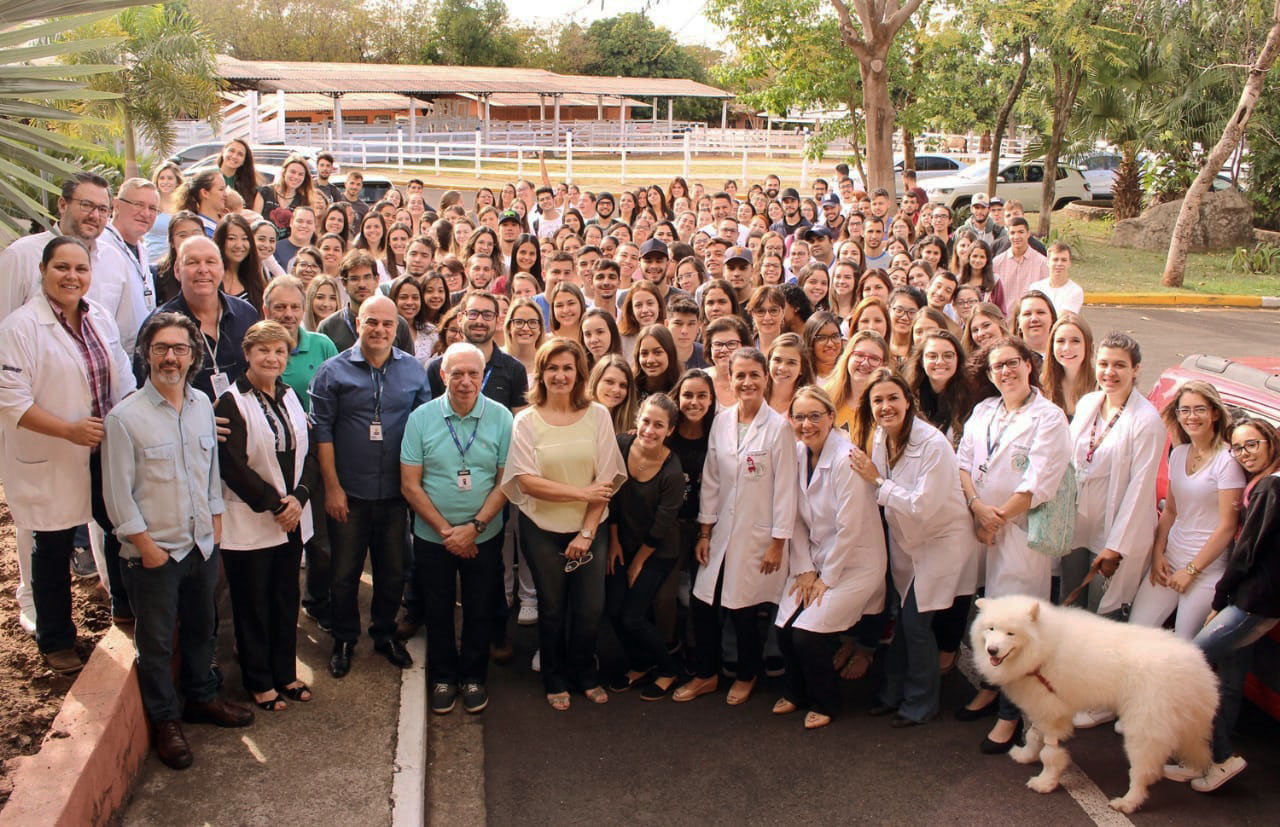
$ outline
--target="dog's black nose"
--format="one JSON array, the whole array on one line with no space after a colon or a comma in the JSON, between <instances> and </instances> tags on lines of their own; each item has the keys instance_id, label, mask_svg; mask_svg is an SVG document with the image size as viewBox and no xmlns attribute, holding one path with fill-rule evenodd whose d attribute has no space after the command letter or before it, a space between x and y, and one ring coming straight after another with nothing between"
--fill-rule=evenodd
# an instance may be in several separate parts
<instances>
[{"instance_id":1,"label":"dog's black nose","mask_svg":"<svg viewBox=\"0 0 1280 827\"><path fill-rule=\"evenodd\" d=\"M988 654L993 657L997 656L999 653L998 647L990 646L987 649Z\"/></svg>"}]
</instances>

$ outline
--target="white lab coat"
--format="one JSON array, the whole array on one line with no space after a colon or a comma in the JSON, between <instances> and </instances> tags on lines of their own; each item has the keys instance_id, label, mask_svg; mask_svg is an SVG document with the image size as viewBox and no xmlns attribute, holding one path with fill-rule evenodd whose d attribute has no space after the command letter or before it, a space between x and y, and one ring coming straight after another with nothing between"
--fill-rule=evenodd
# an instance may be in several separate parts
<instances>
[{"instance_id":1,"label":"white lab coat","mask_svg":"<svg viewBox=\"0 0 1280 827\"><path fill-rule=\"evenodd\" d=\"M1086 547L1096 553L1109 549L1116 550L1123 558L1115 574L1111 577L1099 607L1099 614L1106 614L1132 603L1148 566L1157 524L1156 493L1157 476L1168 431L1157 409L1135 387L1117 421L1100 446L1093 463L1086 461L1091 429L1100 408L1105 403L1105 392L1097 391L1085 395L1077 402L1075 414L1070 427L1078 482L1081 488L1098 474L1105 475L1106 507L1102 526L1087 526L1078 521L1072 547ZM1102 544L1096 540L1098 527L1106 538ZM1097 435L1106 427L1105 422L1098 422Z\"/></svg>"},{"instance_id":2,"label":"white lab coat","mask_svg":"<svg viewBox=\"0 0 1280 827\"><path fill-rule=\"evenodd\" d=\"M141 324L157 307L157 297L144 243L132 245L139 255L135 256L129 249L129 245L114 226L109 224L99 238L98 243L111 249L115 254L121 271L126 275L124 287L124 298L128 305L128 317L131 329L124 329L125 319L118 316L117 322L121 335L122 343L127 353L132 353Z\"/></svg>"},{"instance_id":3,"label":"white lab coat","mask_svg":"<svg viewBox=\"0 0 1280 827\"><path fill-rule=\"evenodd\" d=\"M801 605L800 595L789 593L798 574L816 571L828 588L820 602L802 610L792 627L818 633L840 633L852 627L863 615L883 610L887 554L873 488L850 468L849 456L851 443L842 431L833 428L819 454L812 477L807 479L808 450L802 442L796 445L797 516L790 546L789 573L777 613L776 625L785 626Z\"/></svg>"},{"instance_id":4,"label":"white lab coat","mask_svg":"<svg viewBox=\"0 0 1280 827\"><path fill-rule=\"evenodd\" d=\"M714 524L710 539L708 564L697 570L693 595L707 604L713 604L716 581L724 568L721 604L726 610L779 602L787 574L786 548L778 571L765 576L759 569L772 539L791 539L796 516L796 462L794 437L786 419L763 403L738 446L737 432L738 405L731 406L716 415L712 425L702 479L699 524Z\"/></svg>"},{"instance_id":5,"label":"white lab coat","mask_svg":"<svg viewBox=\"0 0 1280 827\"><path fill-rule=\"evenodd\" d=\"M958 451L959 466L972 476L977 496L988 505L999 506L1015 493L1031 493L1031 508L1047 501L1055 495L1070 458L1071 444L1069 427L1064 412L1035 389L1033 399L1016 412L1000 439L1000 425L992 423L1002 408L1001 397L995 396L978 403L966 425ZM1052 559L1029 548L1027 544L1027 517L1025 513L1001 528L994 544L985 550L985 596L995 597L1017 594L1049 599ZM995 452L989 454L988 434Z\"/></svg>"},{"instance_id":6,"label":"white lab coat","mask_svg":"<svg viewBox=\"0 0 1280 827\"><path fill-rule=\"evenodd\" d=\"M5 434L0 460L6 497L17 524L29 529L49 531L60 530L91 522L90 448L28 430L18 431L18 422L32 405L38 405L54 416L73 423L92 415L92 404L87 370L75 341L61 326L42 291L0 323L0 426ZM114 319L99 305L90 300L88 316L111 356L110 381L113 405L136 388L130 360L121 347Z\"/></svg>"},{"instance_id":7,"label":"white lab coat","mask_svg":"<svg viewBox=\"0 0 1280 827\"><path fill-rule=\"evenodd\" d=\"M103 242L101 235L90 254L91 282L86 298L100 305L109 313L119 333L121 344L127 353L131 353L135 337L143 319L134 317L133 303L127 292L125 264L119 257L123 252ZM0 321L41 293L39 263L45 246L56 236L52 231L18 239L0 253Z\"/></svg>"},{"instance_id":8,"label":"white lab coat","mask_svg":"<svg viewBox=\"0 0 1280 827\"><path fill-rule=\"evenodd\" d=\"M884 481L877 496L889 526L889 557L893 582L904 606L913 581L918 611L927 612L949 608L957 595L973 594L976 587L980 551L959 479L959 463L947 437L919 416L913 419L909 440L894 468L888 469L886 435L880 427L875 430L872 459Z\"/></svg>"}]
</instances>

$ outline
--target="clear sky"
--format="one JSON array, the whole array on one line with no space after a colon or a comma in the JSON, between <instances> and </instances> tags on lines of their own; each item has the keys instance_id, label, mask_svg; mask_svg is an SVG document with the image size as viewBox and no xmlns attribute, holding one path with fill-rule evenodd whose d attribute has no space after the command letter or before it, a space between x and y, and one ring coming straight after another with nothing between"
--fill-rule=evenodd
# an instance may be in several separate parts
<instances>
[{"instance_id":1,"label":"clear sky","mask_svg":"<svg viewBox=\"0 0 1280 827\"><path fill-rule=\"evenodd\" d=\"M512 20L545 23L571 16L585 25L597 19L614 16L628 12L642 12L648 14L656 25L672 30L681 43L706 45L718 49L726 34L710 23L702 13L705 0L615 0L540 0L536 2L521 2L506 0Z\"/></svg>"}]
</instances>

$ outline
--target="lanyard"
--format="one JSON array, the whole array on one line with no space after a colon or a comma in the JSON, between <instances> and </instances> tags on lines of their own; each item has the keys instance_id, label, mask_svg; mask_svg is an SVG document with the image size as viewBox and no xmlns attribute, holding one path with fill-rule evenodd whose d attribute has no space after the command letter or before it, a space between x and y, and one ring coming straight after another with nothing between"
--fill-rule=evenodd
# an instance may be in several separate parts
<instances>
[{"instance_id":1,"label":"lanyard","mask_svg":"<svg viewBox=\"0 0 1280 827\"><path fill-rule=\"evenodd\" d=\"M486 368L482 378L481 389L481 394L483 397L483 392L486 386L493 369L491 365Z\"/></svg>"},{"instance_id":2,"label":"lanyard","mask_svg":"<svg viewBox=\"0 0 1280 827\"><path fill-rule=\"evenodd\" d=\"M211 361L211 368L213 373L219 373L219 365L217 359L217 354L221 339L220 334L215 340L213 347L211 349L208 342L209 338L201 329L201 337L205 347L206 352L209 356ZM215 328L220 332L220 326L222 315L222 311L221 302L219 302L219 312Z\"/></svg>"},{"instance_id":3,"label":"lanyard","mask_svg":"<svg viewBox=\"0 0 1280 827\"><path fill-rule=\"evenodd\" d=\"M381 370L370 365L370 373L374 391L374 406L373 423L380 424L381 404L381 399L385 377L385 365Z\"/></svg>"},{"instance_id":4,"label":"lanyard","mask_svg":"<svg viewBox=\"0 0 1280 827\"><path fill-rule=\"evenodd\" d=\"M1007 431L1030 400L1034 394L1034 389L1020 406L1014 410L996 435L994 441L992 437L992 427L997 417L993 416L988 423L986 437L987 455L986 459L979 467L979 471L985 475L988 471L989 464L993 456L999 449ZM1000 406L1003 408L1003 401Z\"/></svg>"},{"instance_id":5,"label":"lanyard","mask_svg":"<svg viewBox=\"0 0 1280 827\"><path fill-rule=\"evenodd\" d=\"M448 397L442 409L442 415L455 445L460 454L463 469L467 469L466 454L476 439L480 422L485 410L485 402L482 393L478 398L481 406L480 411L477 415L476 423L473 432L464 447L461 443L453 424L450 420L449 415L446 411L448 407Z\"/></svg>"},{"instance_id":6,"label":"lanyard","mask_svg":"<svg viewBox=\"0 0 1280 827\"><path fill-rule=\"evenodd\" d=\"M358 339L358 335L354 323L353 324L351 313L349 308L345 308L343 312L343 318L354 337Z\"/></svg>"},{"instance_id":7,"label":"lanyard","mask_svg":"<svg viewBox=\"0 0 1280 827\"><path fill-rule=\"evenodd\" d=\"M1091 425L1089 448L1084 459L1088 463L1092 462L1096 451L1121 416L1127 404L1127 399L1111 418L1105 427L1100 436L1095 439L1097 424L1102 412L1102 406L1100 405Z\"/></svg>"}]
</instances>

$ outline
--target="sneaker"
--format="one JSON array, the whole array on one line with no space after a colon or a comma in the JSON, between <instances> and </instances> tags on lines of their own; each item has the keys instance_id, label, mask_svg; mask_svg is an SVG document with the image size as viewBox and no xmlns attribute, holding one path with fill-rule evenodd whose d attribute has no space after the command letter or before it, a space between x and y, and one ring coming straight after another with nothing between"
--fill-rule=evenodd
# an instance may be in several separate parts
<instances>
[{"instance_id":1,"label":"sneaker","mask_svg":"<svg viewBox=\"0 0 1280 827\"><path fill-rule=\"evenodd\" d=\"M22 629L28 634L34 637L36 633L36 625L34 608L29 609L21 609L19 615L19 622Z\"/></svg>"},{"instance_id":2,"label":"sneaker","mask_svg":"<svg viewBox=\"0 0 1280 827\"><path fill-rule=\"evenodd\" d=\"M1168 780L1180 783L1186 783L1201 777L1202 774L1180 763L1164 764L1163 773L1164 777Z\"/></svg>"},{"instance_id":3,"label":"sneaker","mask_svg":"<svg viewBox=\"0 0 1280 827\"><path fill-rule=\"evenodd\" d=\"M531 626L537 624L538 620L538 610L536 606L521 606L518 613L517 621L518 625L525 626Z\"/></svg>"},{"instance_id":4,"label":"sneaker","mask_svg":"<svg viewBox=\"0 0 1280 827\"><path fill-rule=\"evenodd\" d=\"M447 714L455 708L458 689L456 685L443 682L432 684L431 694L429 704L431 711L437 714Z\"/></svg>"},{"instance_id":5,"label":"sneaker","mask_svg":"<svg viewBox=\"0 0 1280 827\"><path fill-rule=\"evenodd\" d=\"M321 631L328 633L332 632L332 625L328 617L320 614L307 607L303 607L302 612L314 622Z\"/></svg>"},{"instance_id":6,"label":"sneaker","mask_svg":"<svg viewBox=\"0 0 1280 827\"><path fill-rule=\"evenodd\" d=\"M1096 727L1117 719L1116 713L1112 710L1099 708L1100 709L1084 710L1074 713L1072 720L1073 727L1077 729L1087 729Z\"/></svg>"},{"instance_id":7,"label":"sneaker","mask_svg":"<svg viewBox=\"0 0 1280 827\"><path fill-rule=\"evenodd\" d=\"M531 662L531 670L534 672L540 672L541 670L540 649L535 652Z\"/></svg>"},{"instance_id":8,"label":"sneaker","mask_svg":"<svg viewBox=\"0 0 1280 827\"><path fill-rule=\"evenodd\" d=\"M463 684L461 688L464 710L470 714L478 714L486 708L488 703L488 696L485 687L478 683L471 682Z\"/></svg>"},{"instance_id":9,"label":"sneaker","mask_svg":"<svg viewBox=\"0 0 1280 827\"><path fill-rule=\"evenodd\" d=\"M1240 755L1234 755L1222 762L1211 764L1203 776L1192 780L1191 785L1192 789L1198 792L1211 792L1217 789L1244 770L1247 766L1247 762Z\"/></svg>"},{"instance_id":10,"label":"sneaker","mask_svg":"<svg viewBox=\"0 0 1280 827\"><path fill-rule=\"evenodd\" d=\"M74 576L79 579L87 579L94 578L98 575L96 563L90 548L76 547L73 552L71 559L71 570Z\"/></svg>"}]
</instances>

